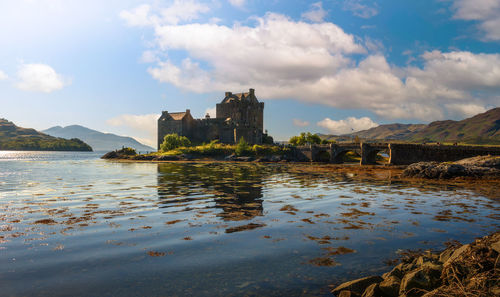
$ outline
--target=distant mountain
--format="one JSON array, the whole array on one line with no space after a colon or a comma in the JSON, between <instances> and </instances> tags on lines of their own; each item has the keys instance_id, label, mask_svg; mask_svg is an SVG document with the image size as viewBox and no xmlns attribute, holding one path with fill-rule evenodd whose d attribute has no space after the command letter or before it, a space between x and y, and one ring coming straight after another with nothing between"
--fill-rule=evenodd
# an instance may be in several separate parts
<instances>
[{"instance_id":1,"label":"distant mountain","mask_svg":"<svg viewBox=\"0 0 500 297\"><path fill-rule=\"evenodd\" d=\"M382 140L386 141L395 140L415 142L456 142L474 144L500 144L500 108L494 108L484 113L459 121L454 121L450 120L444 121L436 121L427 125L423 124L393 124L381 125L370 129L343 135L331 135L319 134L322 139L341 141L350 141L357 136L361 139L378 140Z\"/></svg>"},{"instance_id":2,"label":"distant mountain","mask_svg":"<svg viewBox=\"0 0 500 297\"><path fill-rule=\"evenodd\" d=\"M408 140L422 142L458 142L474 144L500 144L500 108L495 108L488 111L460 121L454 121L450 120L444 121L436 121L431 123L421 130L411 136Z\"/></svg>"},{"instance_id":3,"label":"distant mountain","mask_svg":"<svg viewBox=\"0 0 500 297\"><path fill-rule=\"evenodd\" d=\"M385 139L400 140L407 139L419 131L425 128L427 126L424 124L402 124L397 123L391 124L382 125L366 130L353 133L352 134L361 138L376 139Z\"/></svg>"},{"instance_id":4,"label":"distant mountain","mask_svg":"<svg viewBox=\"0 0 500 297\"><path fill-rule=\"evenodd\" d=\"M404 140L409 139L412 135L425 128L428 125L422 124L403 124L396 123L390 124L380 125L376 127L348 134L338 135L333 135L317 134L323 139L341 141L349 141L357 136L361 139L380 140Z\"/></svg>"},{"instance_id":5,"label":"distant mountain","mask_svg":"<svg viewBox=\"0 0 500 297\"><path fill-rule=\"evenodd\" d=\"M47 134L58 137L67 138L77 138L81 139L92 146L95 151L109 151L122 148L123 147L130 147L142 152L146 152L157 151L153 148L142 144L130 137L119 136L111 133L104 133L78 125L65 126L65 127L57 126L41 131Z\"/></svg>"},{"instance_id":6,"label":"distant mountain","mask_svg":"<svg viewBox=\"0 0 500 297\"><path fill-rule=\"evenodd\" d=\"M93 151L90 146L79 139L67 139L50 136L39 132L34 129L18 127L13 123L5 119L0 118L0 150L26 150L49 151Z\"/></svg>"}]
</instances>

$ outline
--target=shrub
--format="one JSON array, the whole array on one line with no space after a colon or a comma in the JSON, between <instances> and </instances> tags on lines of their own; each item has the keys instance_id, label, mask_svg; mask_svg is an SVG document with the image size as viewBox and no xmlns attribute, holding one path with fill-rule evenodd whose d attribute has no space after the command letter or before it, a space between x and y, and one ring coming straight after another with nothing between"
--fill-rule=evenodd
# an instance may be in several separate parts
<instances>
[{"instance_id":1,"label":"shrub","mask_svg":"<svg viewBox=\"0 0 500 297\"><path fill-rule=\"evenodd\" d=\"M239 156L251 154L251 149L250 147L243 137L241 137L235 149L235 154Z\"/></svg>"},{"instance_id":2,"label":"shrub","mask_svg":"<svg viewBox=\"0 0 500 297\"><path fill-rule=\"evenodd\" d=\"M309 132L305 133L303 132L298 136L294 136L290 138L289 142L293 145L298 146L308 144L306 143L313 144L320 144L322 140L321 139L317 134L313 134Z\"/></svg>"},{"instance_id":3,"label":"shrub","mask_svg":"<svg viewBox=\"0 0 500 297\"><path fill-rule=\"evenodd\" d=\"M163 143L160 146L160 150L164 152L172 150L181 147L186 147L191 145L190 141L187 137L183 136L179 136L179 135L175 133L173 134L169 134L165 135Z\"/></svg>"},{"instance_id":4,"label":"shrub","mask_svg":"<svg viewBox=\"0 0 500 297\"><path fill-rule=\"evenodd\" d=\"M117 151L117 153L129 156L133 156L138 154L137 153L135 149L127 147L123 147L123 148Z\"/></svg>"}]
</instances>

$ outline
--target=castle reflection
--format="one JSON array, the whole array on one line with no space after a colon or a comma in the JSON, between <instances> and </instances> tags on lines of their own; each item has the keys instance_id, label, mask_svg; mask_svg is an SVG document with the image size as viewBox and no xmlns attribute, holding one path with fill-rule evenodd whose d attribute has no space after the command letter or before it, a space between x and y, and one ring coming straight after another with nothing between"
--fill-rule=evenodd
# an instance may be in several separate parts
<instances>
[{"instance_id":1,"label":"castle reflection","mask_svg":"<svg viewBox=\"0 0 500 297\"><path fill-rule=\"evenodd\" d=\"M263 215L263 179L270 174L260 166L254 165L228 166L221 164L196 164L164 163L158 165L158 195L161 202L161 208L167 208L171 211L189 211L198 201L204 204L204 208L213 208L221 210L216 215L224 220L233 221L248 220ZM206 204L207 200L212 200L215 204Z\"/></svg>"}]
</instances>

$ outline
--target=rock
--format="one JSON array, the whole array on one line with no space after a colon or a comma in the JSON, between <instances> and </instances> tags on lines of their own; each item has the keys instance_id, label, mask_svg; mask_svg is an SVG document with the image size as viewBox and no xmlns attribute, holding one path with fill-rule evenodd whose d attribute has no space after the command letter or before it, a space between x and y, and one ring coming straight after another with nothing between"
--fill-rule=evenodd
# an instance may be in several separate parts
<instances>
[{"instance_id":1,"label":"rock","mask_svg":"<svg viewBox=\"0 0 500 297\"><path fill-rule=\"evenodd\" d=\"M448 266L449 265L458 258L466 251L469 246L469 244L466 244L462 246L454 251L451 256L450 256L444 264L444 266Z\"/></svg>"},{"instance_id":2,"label":"rock","mask_svg":"<svg viewBox=\"0 0 500 297\"><path fill-rule=\"evenodd\" d=\"M264 156L264 157L259 158L254 161L258 162L270 162L270 158L268 156Z\"/></svg>"},{"instance_id":3,"label":"rock","mask_svg":"<svg viewBox=\"0 0 500 297\"><path fill-rule=\"evenodd\" d=\"M242 162L250 162L254 160L255 159L254 157L246 156L239 156L241 157L237 157L233 160L237 161Z\"/></svg>"},{"instance_id":4,"label":"rock","mask_svg":"<svg viewBox=\"0 0 500 297\"><path fill-rule=\"evenodd\" d=\"M114 159L119 157L117 152L116 151L112 151L110 152L109 152L105 154L100 158L102 159Z\"/></svg>"},{"instance_id":5,"label":"rock","mask_svg":"<svg viewBox=\"0 0 500 297\"><path fill-rule=\"evenodd\" d=\"M236 156L235 154L231 154L231 155L225 157L224 159L227 161L235 161L236 157Z\"/></svg>"},{"instance_id":6,"label":"rock","mask_svg":"<svg viewBox=\"0 0 500 297\"><path fill-rule=\"evenodd\" d=\"M489 155L485 156L479 156L460 160L454 163L467 166L473 166L484 167L495 168L500 169L500 157L498 156L492 156Z\"/></svg>"},{"instance_id":7,"label":"rock","mask_svg":"<svg viewBox=\"0 0 500 297\"><path fill-rule=\"evenodd\" d=\"M402 271L404 263L400 263L391 270L391 271L384 274L383 275L382 277L385 279L391 276L395 276L400 279L402 278L404 274L403 273Z\"/></svg>"},{"instance_id":8,"label":"rock","mask_svg":"<svg viewBox=\"0 0 500 297\"><path fill-rule=\"evenodd\" d=\"M401 279L398 277L394 275L390 275L379 284L379 288L382 293L386 296L391 297L396 297L398 296L401 283Z\"/></svg>"},{"instance_id":9,"label":"rock","mask_svg":"<svg viewBox=\"0 0 500 297\"><path fill-rule=\"evenodd\" d=\"M338 297L358 297L361 295L352 292L348 290L345 290L341 291L338 295Z\"/></svg>"},{"instance_id":10,"label":"rock","mask_svg":"<svg viewBox=\"0 0 500 297\"><path fill-rule=\"evenodd\" d=\"M372 284L366 288L362 296L363 297L381 297L383 296L382 293L379 288L379 284L378 283L374 283Z\"/></svg>"},{"instance_id":11,"label":"rock","mask_svg":"<svg viewBox=\"0 0 500 297\"><path fill-rule=\"evenodd\" d=\"M441 271L428 268L425 267L421 267L407 273L402 279L399 294L401 295L405 295L409 297L418 296L422 296L425 292L433 289L439 285L440 281Z\"/></svg>"},{"instance_id":12,"label":"rock","mask_svg":"<svg viewBox=\"0 0 500 297\"><path fill-rule=\"evenodd\" d=\"M348 290L358 294L361 295L367 287L374 283L378 283L384 280L379 276L370 276L365 278L357 279L352 281L346 282L340 285L331 291L332 293L337 295L337 294L343 290Z\"/></svg>"},{"instance_id":13,"label":"rock","mask_svg":"<svg viewBox=\"0 0 500 297\"><path fill-rule=\"evenodd\" d=\"M282 160L281 156L277 155L273 155L272 157L271 155L270 162L278 162Z\"/></svg>"},{"instance_id":14,"label":"rock","mask_svg":"<svg viewBox=\"0 0 500 297\"><path fill-rule=\"evenodd\" d=\"M491 248L497 252L498 253L500 253L500 240L497 241L491 244Z\"/></svg>"},{"instance_id":15,"label":"rock","mask_svg":"<svg viewBox=\"0 0 500 297\"><path fill-rule=\"evenodd\" d=\"M500 176L500 156L480 156L478 157L464 159L456 162L445 162L441 163L435 162L420 162L409 165L402 173L402 177L414 177L436 179L445 179L464 176L465 177L499 176Z\"/></svg>"},{"instance_id":16,"label":"rock","mask_svg":"<svg viewBox=\"0 0 500 297\"><path fill-rule=\"evenodd\" d=\"M452 249L446 249L446 250L442 252L439 256L439 262L444 263L448 260L453 253L455 251Z\"/></svg>"},{"instance_id":17,"label":"rock","mask_svg":"<svg viewBox=\"0 0 500 297\"><path fill-rule=\"evenodd\" d=\"M175 155L162 155L157 157L153 160L162 161L175 161L180 159L179 156Z\"/></svg>"}]
</instances>

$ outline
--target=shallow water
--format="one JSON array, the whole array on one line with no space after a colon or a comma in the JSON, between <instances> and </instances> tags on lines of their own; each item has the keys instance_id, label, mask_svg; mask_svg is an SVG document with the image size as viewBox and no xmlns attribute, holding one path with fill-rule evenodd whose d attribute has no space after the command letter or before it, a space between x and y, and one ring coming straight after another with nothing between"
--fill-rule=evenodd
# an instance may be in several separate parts
<instances>
[{"instance_id":1,"label":"shallow water","mask_svg":"<svg viewBox=\"0 0 500 297\"><path fill-rule=\"evenodd\" d=\"M443 249L443 242L453 239L465 242L499 229L500 203L467 189L449 185L417 186L393 181L389 178L360 179L346 172L315 173L297 172L296 167L305 165L206 163L120 163L100 160L97 153L0 152L0 278L2 296L259 296L328 296L328 285L353 278L382 273L391 269L383 263L398 256L398 251L409 249Z\"/></svg>"}]
</instances>

